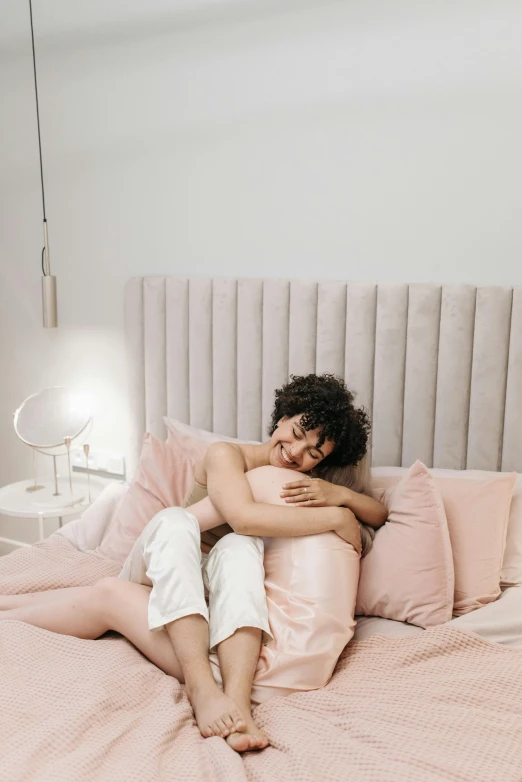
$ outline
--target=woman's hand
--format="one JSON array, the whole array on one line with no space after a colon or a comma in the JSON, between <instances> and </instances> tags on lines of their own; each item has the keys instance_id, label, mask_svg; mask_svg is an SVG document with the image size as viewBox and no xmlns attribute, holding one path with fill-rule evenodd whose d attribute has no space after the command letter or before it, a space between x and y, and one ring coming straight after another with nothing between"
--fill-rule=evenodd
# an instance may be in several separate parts
<instances>
[{"instance_id":1,"label":"woman's hand","mask_svg":"<svg viewBox=\"0 0 522 782\"><path fill-rule=\"evenodd\" d=\"M348 508L353 512L358 520L376 529L384 524L388 516L387 508L381 503L369 496L353 491L347 487L331 483L322 479L303 476L300 480L284 484L280 495L286 503L300 507L314 507L336 506Z\"/></svg>"},{"instance_id":2,"label":"woman's hand","mask_svg":"<svg viewBox=\"0 0 522 782\"><path fill-rule=\"evenodd\" d=\"M283 485L280 496L288 503L314 507L327 506L341 506L346 503L347 493L346 487L330 483L322 479L303 476L300 480L289 483Z\"/></svg>"}]
</instances>

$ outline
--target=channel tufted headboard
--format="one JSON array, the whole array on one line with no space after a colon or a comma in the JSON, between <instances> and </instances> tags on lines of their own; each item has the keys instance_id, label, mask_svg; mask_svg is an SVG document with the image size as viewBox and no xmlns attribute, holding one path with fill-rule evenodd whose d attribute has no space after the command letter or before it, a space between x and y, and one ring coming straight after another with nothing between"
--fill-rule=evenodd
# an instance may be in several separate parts
<instances>
[{"instance_id":1,"label":"channel tufted headboard","mask_svg":"<svg viewBox=\"0 0 522 782\"><path fill-rule=\"evenodd\" d=\"M130 470L135 468L145 430L164 439L166 432L161 418L167 414L195 426L248 440L265 437L275 389L287 381L290 374L332 372L343 377L373 417L373 465L409 465L418 457L428 466L459 469L522 470L522 288L420 285L378 285L286 280L156 277L131 278L125 292L125 324L128 354L131 424Z\"/></svg>"}]
</instances>

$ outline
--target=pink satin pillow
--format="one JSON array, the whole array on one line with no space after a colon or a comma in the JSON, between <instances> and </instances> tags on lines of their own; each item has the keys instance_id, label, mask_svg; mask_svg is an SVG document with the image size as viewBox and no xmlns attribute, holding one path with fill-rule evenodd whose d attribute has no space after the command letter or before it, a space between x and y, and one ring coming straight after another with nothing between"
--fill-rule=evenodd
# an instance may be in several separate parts
<instances>
[{"instance_id":1,"label":"pink satin pillow","mask_svg":"<svg viewBox=\"0 0 522 782\"><path fill-rule=\"evenodd\" d=\"M125 497L120 505L98 550L100 554L118 562L123 565L135 541L146 525L156 513L165 508L182 505L192 482L194 469L192 460L169 439L166 444L147 432L144 439L138 468Z\"/></svg>"},{"instance_id":2,"label":"pink satin pillow","mask_svg":"<svg viewBox=\"0 0 522 782\"><path fill-rule=\"evenodd\" d=\"M352 547L333 532L316 535L291 538L264 538L265 552L264 559L266 592L270 627L273 639L262 647L253 684L252 701L257 704L277 695L286 695L296 692L317 689L327 684L343 649L353 636L355 627L355 604L359 574L359 556ZM282 484L295 478L295 471L265 465L246 474L256 502L286 505L280 495Z\"/></svg>"},{"instance_id":3,"label":"pink satin pillow","mask_svg":"<svg viewBox=\"0 0 522 782\"><path fill-rule=\"evenodd\" d=\"M453 615L458 616L468 613L496 600L501 594L501 579L512 496L517 473L491 473L447 471L434 469L432 473L437 487L440 491L447 517L454 562L455 584ZM380 468L373 471L373 484L377 497L379 488L388 488L399 481L401 470L397 468Z\"/></svg>"},{"instance_id":4,"label":"pink satin pillow","mask_svg":"<svg viewBox=\"0 0 522 782\"><path fill-rule=\"evenodd\" d=\"M425 628L443 623L452 618L454 579L453 561L447 520L441 496L430 473L422 463L417 461L399 483L386 491L382 499L389 509L389 518L383 527L377 531L372 549L362 561L356 608L357 615L375 616L406 622Z\"/></svg>"},{"instance_id":5,"label":"pink satin pillow","mask_svg":"<svg viewBox=\"0 0 522 782\"><path fill-rule=\"evenodd\" d=\"M287 695L295 692L317 689L326 685L344 648L353 636L355 628L355 605L359 573L360 558L351 545L332 532L297 538L265 538L265 583L269 620L273 640L262 647L254 680L252 701L258 703L276 695Z\"/></svg>"}]
</instances>

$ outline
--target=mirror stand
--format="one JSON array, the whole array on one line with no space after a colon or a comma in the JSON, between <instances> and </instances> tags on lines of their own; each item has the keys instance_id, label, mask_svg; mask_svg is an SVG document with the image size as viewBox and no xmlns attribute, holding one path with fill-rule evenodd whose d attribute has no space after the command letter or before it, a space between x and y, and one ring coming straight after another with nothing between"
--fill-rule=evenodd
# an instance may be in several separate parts
<instances>
[{"instance_id":1,"label":"mirror stand","mask_svg":"<svg viewBox=\"0 0 522 782\"><path fill-rule=\"evenodd\" d=\"M56 455L53 455L53 468L54 478L55 490L53 494L53 496L60 496L60 493L58 483L58 479L57 462Z\"/></svg>"},{"instance_id":2,"label":"mirror stand","mask_svg":"<svg viewBox=\"0 0 522 782\"><path fill-rule=\"evenodd\" d=\"M26 491L30 493L35 492L41 490L45 488L42 484L38 484L37 480L36 467L36 453L34 448L32 448L32 455L33 477L34 483L26 488Z\"/></svg>"}]
</instances>

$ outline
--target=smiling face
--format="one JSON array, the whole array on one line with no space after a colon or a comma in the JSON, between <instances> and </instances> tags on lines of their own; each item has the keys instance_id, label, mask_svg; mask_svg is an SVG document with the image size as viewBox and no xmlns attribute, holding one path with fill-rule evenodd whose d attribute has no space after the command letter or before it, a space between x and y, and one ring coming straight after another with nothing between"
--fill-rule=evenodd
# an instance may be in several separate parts
<instances>
[{"instance_id":1,"label":"smiling face","mask_svg":"<svg viewBox=\"0 0 522 782\"><path fill-rule=\"evenodd\" d=\"M291 417L281 419L271 437L270 462L271 466L284 467L305 473L310 471L332 452L335 444L330 440L326 440L319 448L317 445L321 431L317 429L306 431L300 424L302 414Z\"/></svg>"}]
</instances>

